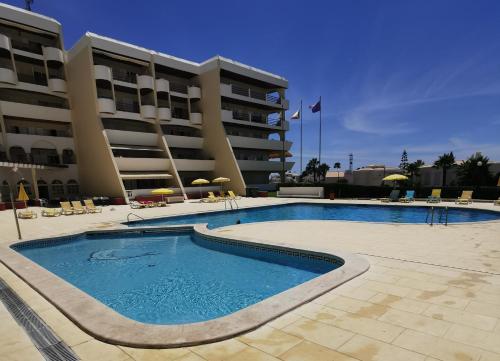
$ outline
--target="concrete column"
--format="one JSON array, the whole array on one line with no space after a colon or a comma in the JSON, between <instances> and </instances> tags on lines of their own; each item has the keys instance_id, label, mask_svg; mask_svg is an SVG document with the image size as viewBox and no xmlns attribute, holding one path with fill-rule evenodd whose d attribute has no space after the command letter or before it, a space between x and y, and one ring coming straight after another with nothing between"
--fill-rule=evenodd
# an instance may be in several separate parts
<instances>
[{"instance_id":1,"label":"concrete column","mask_svg":"<svg viewBox=\"0 0 500 361\"><path fill-rule=\"evenodd\" d=\"M36 173L36 169L35 168L31 168L31 173L33 188L36 201L37 200L39 199L39 191L37 181Z\"/></svg>"}]
</instances>

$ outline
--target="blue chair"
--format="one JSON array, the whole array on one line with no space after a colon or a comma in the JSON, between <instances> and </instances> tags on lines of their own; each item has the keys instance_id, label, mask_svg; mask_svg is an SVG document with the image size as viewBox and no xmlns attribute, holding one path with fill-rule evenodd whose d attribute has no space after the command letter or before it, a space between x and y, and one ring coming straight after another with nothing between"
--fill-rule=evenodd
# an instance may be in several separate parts
<instances>
[{"instance_id":1,"label":"blue chair","mask_svg":"<svg viewBox=\"0 0 500 361\"><path fill-rule=\"evenodd\" d=\"M415 190L407 190L406 193L405 197L400 198L399 201L405 203L409 203L414 201Z\"/></svg>"}]
</instances>

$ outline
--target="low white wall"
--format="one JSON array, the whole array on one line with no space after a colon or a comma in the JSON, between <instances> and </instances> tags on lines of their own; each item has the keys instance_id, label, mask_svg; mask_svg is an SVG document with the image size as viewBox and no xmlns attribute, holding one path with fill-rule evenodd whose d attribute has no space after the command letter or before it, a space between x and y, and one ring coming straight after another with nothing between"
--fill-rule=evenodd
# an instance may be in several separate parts
<instances>
[{"instance_id":1,"label":"low white wall","mask_svg":"<svg viewBox=\"0 0 500 361\"><path fill-rule=\"evenodd\" d=\"M314 198L324 198L324 187L281 187L277 193L277 197L285 197Z\"/></svg>"}]
</instances>

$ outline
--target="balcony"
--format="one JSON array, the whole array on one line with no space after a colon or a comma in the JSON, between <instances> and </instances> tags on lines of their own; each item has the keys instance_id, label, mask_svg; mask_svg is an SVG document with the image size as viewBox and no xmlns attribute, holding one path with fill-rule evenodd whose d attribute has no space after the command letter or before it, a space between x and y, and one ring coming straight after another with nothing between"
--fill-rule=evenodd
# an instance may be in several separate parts
<instances>
[{"instance_id":1,"label":"balcony","mask_svg":"<svg viewBox=\"0 0 500 361\"><path fill-rule=\"evenodd\" d=\"M156 91L159 92L163 92L167 93L170 92L170 84L168 80L164 79L156 79Z\"/></svg>"},{"instance_id":2,"label":"balcony","mask_svg":"<svg viewBox=\"0 0 500 361\"><path fill-rule=\"evenodd\" d=\"M278 119L269 117L264 114L256 113L244 112L222 109L222 122L228 122L243 125L252 126L256 126L269 129L281 129L281 121ZM288 130L288 123L286 120L283 124L284 126L283 130Z\"/></svg>"},{"instance_id":3,"label":"balcony","mask_svg":"<svg viewBox=\"0 0 500 361\"><path fill-rule=\"evenodd\" d=\"M195 137L185 136L173 135L165 135L165 138L169 147L177 148L203 149L203 137Z\"/></svg>"},{"instance_id":4,"label":"balcony","mask_svg":"<svg viewBox=\"0 0 500 361\"><path fill-rule=\"evenodd\" d=\"M209 160L187 159L174 159L174 162L178 171L215 171L215 160Z\"/></svg>"},{"instance_id":5,"label":"balcony","mask_svg":"<svg viewBox=\"0 0 500 361\"><path fill-rule=\"evenodd\" d=\"M275 95L254 90L250 88L240 86L233 84L227 84L221 83L220 87L221 96L226 97L242 100L247 102L251 102L260 104L275 108L284 109L289 109L284 105L288 106L286 101L280 97Z\"/></svg>"},{"instance_id":6,"label":"balcony","mask_svg":"<svg viewBox=\"0 0 500 361\"><path fill-rule=\"evenodd\" d=\"M31 148L33 144L37 144L46 143L51 144L56 147L58 152L61 153L63 149L74 149L74 144L73 139L70 135L64 136L50 136L44 135L22 134L7 133L7 140L9 144L23 147L23 148L27 149Z\"/></svg>"},{"instance_id":7,"label":"balcony","mask_svg":"<svg viewBox=\"0 0 500 361\"><path fill-rule=\"evenodd\" d=\"M161 120L171 120L171 112L170 108L164 107L158 107L158 119Z\"/></svg>"},{"instance_id":8,"label":"balcony","mask_svg":"<svg viewBox=\"0 0 500 361\"><path fill-rule=\"evenodd\" d=\"M148 119L156 119L156 109L154 105L141 105L141 107L140 108L142 117Z\"/></svg>"},{"instance_id":9,"label":"balcony","mask_svg":"<svg viewBox=\"0 0 500 361\"><path fill-rule=\"evenodd\" d=\"M272 150L281 151L283 148L283 142L279 140L275 140L249 137L228 135L227 137L229 140L232 147L239 148L257 149ZM285 150L290 150L292 143L286 140L284 146Z\"/></svg>"},{"instance_id":10,"label":"balcony","mask_svg":"<svg viewBox=\"0 0 500 361\"><path fill-rule=\"evenodd\" d=\"M11 44L12 48L27 52L36 54L41 55L43 54L42 47L43 46L39 43L33 42L26 39L21 40L11 39Z\"/></svg>"},{"instance_id":11,"label":"balcony","mask_svg":"<svg viewBox=\"0 0 500 361\"><path fill-rule=\"evenodd\" d=\"M48 86L51 91L55 92L66 93L66 82L64 79L54 78L50 78L48 81Z\"/></svg>"},{"instance_id":12,"label":"balcony","mask_svg":"<svg viewBox=\"0 0 500 361\"><path fill-rule=\"evenodd\" d=\"M94 75L96 80L104 80L110 82L112 81L112 75L111 68L103 65L94 65Z\"/></svg>"},{"instance_id":13,"label":"balcony","mask_svg":"<svg viewBox=\"0 0 500 361\"><path fill-rule=\"evenodd\" d=\"M154 89L154 82L153 77L152 77L148 75L139 75L141 76L137 76L137 85L139 89Z\"/></svg>"},{"instance_id":14,"label":"balcony","mask_svg":"<svg viewBox=\"0 0 500 361\"><path fill-rule=\"evenodd\" d=\"M195 125L201 125L202 123L202 114L200 113L190 113L190 122Z\"/></svg>"},{"instance_id":15,"label":"balcony","mask_svg":"<svg viewBox=\"0 0 500 361\"><path fill-rule=\"evenodd\" d=\"M171 92L179 93L176 95L182 95L186 96L188 93L188 89L187 85L182 84L173 82L170 82L170 88Z\"/></svg>"},{"instance_id":16,"label":"balcony","mask_svg":"<svg viewBox=\"0 0 500 361\"><path fill-rule=\"evenodd\" d=\"M5 35L4 34L0 34L0 49L3 49L8 51L11 52L11 47L9 38Z\"/></svg>"},{"instance_id":17,"label":"balcony","mask_svg":"<svg viewBox=\"0 0 500 361\"><path fill-rule=\"evenodd\" d=\"M120 172L156 172L167 171L171 166L171 161L166 158L141 158L119 157L114 157L115 161Z\"/></svg>"},{"instance_id":18,"label":"balcony","mask_svg":"<svg viewBox=\"0 0 500 361\"><path fill-rule=\"evenodd\" d=\"M43 47L43 55L45 60L48 61L55 61L60 63L64 63L64 56L63 51L59 49L54 47Z\"/></svg>"},{"instance_id":19,"label":"balcony","mask_svg":"<svg viewBox=\"0 0 500 361\"><path fill-rule=\"evenodd\" d=\"M254 160L237 160L238 165L241 171L262 171L277 172L282 171L282 166L283 168L282 162L276 161ZM295 162L285 162L285 171L290 170L293 166Z\"/></svg>"},{"instance_id":20,"label":"balcony","mask_svg":"<svg viewBox=\"0 0 500 361\"><path fill-rule=\"evenodd\" d=\"M200 99L201 97L201 90L200 88L195 86L192 86L188 88L188 94L189 98L194 99Z\"/></svg>"},{"instance_id":21,"label":"balcony","mask_svg":"<svg viewBox=\"0 0 500 361\"><path fill-rule=\"evenodd\" d=\"M16 76L13 70L12 69L4 68L0 67L0 83L16 84Z\"/></svg>"},{"instance_id":22,"label":"balcony","mask_svg":"<svg viewBox=\"0 0 500 361\"><path fill-rule=\"evenodd\" d=\"M153 146L157 146L158 136L156 133L149 133L134 131L117 130L111 129L106 129L106 134L108 138L110 144L132 145Z\"/></svg>"},{"instance_id":23,"label":"balcony","mask_svg":"<svg viewBox=\"0 0 500 361\"><path fill-rule=\"evenodd\" d=\"M98 101L98 108L100 113L108 114L112 114L116 113L116 109L114 100L113 99L105 98L100 98L96 101Z\"/></svg>"},{"instance_id":24,"label":"balcony","mask_svg":"<svg viewBox=\"0 0 500 361\"><path fill-rule=\"evenodd\" d=\"M67 122L71 122L71 112L67 109L58 108L51 105L41 105L42 101L38 101L38 104L29 104L14 102L0 101L0 107L2 110L3 115L22 118L33 118L54 121ZM33 100L34 103L37 100Z\"/></svg>"}]
</instances>

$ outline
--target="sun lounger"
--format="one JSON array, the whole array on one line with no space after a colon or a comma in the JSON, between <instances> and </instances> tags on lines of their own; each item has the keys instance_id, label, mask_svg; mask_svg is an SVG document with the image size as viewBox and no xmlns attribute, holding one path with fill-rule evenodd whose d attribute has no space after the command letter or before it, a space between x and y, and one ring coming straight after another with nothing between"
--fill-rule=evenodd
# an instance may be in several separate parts
<instances>
[{"instance_id":1,"label":"sun lounger","mask_svg":"<svg viewBox=\"0 0 500 361\"><path fill-rule=\"evenodd\" d=\"M147 208L154 207L156 206L156 203L152 201L139 201L140 204Z\"/></svg>"},{"instance_id":2,"label":"sun lounger","mask_svg":"<svg viewBox=\"0 0 500 361\"><path fill-rule=\"evenodd\" d=\"M428 203L439 203L441 200L441 189L433 189L430 196L428 197L427 202Z\"/></svg>"},{"instance_id":3,"label":"sun lounger","mask_svg":"<svg viewBox=\"0 0 500 361\"><path fill-rule=\"evenodd\" d=\"M165 201L158 201L157 203L156 201L156 206L161 207L165 207L167 206L167 202Z\"/></svg>"},{"instance_id":4,"label":"sun lounger","mask_svg":"<svg viewBox=\"0 0 500 361\"><path fill-rule=\"evenodd\" d=\"M500 207L500 196L497 201L496 199L494 202L494 205L499 205Z\"/></svg>"},{"instance_id":5,"label":"sun lounger","mask_svg":"<svg viewBox=\"0 0 500 361\"><path fill-rule=\"evenodd\" d=\"M75 214L82 214L87 213L87 211L83 206L80 201L72 201L71 203L73 210Z\"/></svg>"},{"instance_id":6,"label":"sun lounger","mask_svg":"<svg viewBox=\"0 0 500 361\"><path fill-rule=\"evenodd\" d=\"M395 189L393 190L392 190L388 198L381 198L380 200L383 202L397 202L399 199L400 191Z\"/></svg>"},{"instance_id":7,"label":"sun lounger","mask_svg":"<svg viewBox=\"0 0 500 361\"><path fill-rule=\"evenodd\" d=\"M241 197L237 195L231 190L229 190L228 193L229 198L232 199L241 199Z\"/></svg>"},{"instance_id":8,"label":"sun lounger","mask_svg":"<svg viewBox=\"0 0 500 361\"><path fill-rule=\"evenodd\" d=\"M25 219L32 219L37 218L37 213L31 210L20 210L22 211L18 212L18 218Z\"/></svg>"},{"instance_id":9,"label":"sun lounger","mask_svg":"<svg viewBox=\"0 0 500 361\"><path fill-rule=\"evenodd\" d=\"M459 196L455 202L457 204L467 204L472 203L472 197L473 191L468 191L464 190L461 195L460 198Z\"/></svg>"},{"instance_id":10,"label":"sun lounger","mask_svg":"<svg viewBox=\"0 0 500 361\"><path fill-rule=\"evenodd\" d=\"M102 207L96 207L91 199L87 199L83 201L87 210L87 212L92 213L101 213L102 211Z\"/></svg>"},{"instance_id":11,"label":"sun lounger","mask_svg":"<svg viewBox=\"0 0 500 361\"><path fill-rule=\"evenodd\" d=\"M215 196L213 192L208 192L208 197L202 199L202 202L212 203L214 202L218 202L219 200L219 198Z\"/></svg>"},{"instance_id":12,"label":"sun lounger","mask_svg":"<svg viewBox=\"0 0 500 361\"><path fill-rule=\"evenodd\" d=\"M137 201L131 201L130 203L130 207L134 209L140 209L145 208L145 205Z\"/></svg>"},{"instance_id":13,"label":"sun lounger","mask_svg":"<svg viewBox=\"0 0 500 361\"><path fill-rule=\"evenodd\" d=\"M65 215L71 215L75 214L75 213L70 203L71 202L61 202L60 203L62 210L62 214Z\"/></svg>"},{"instance_id":14,"label":"sun lounger","mask_svg":"<svg viewBox=\"0 0 500 361\"><path fill-rule=\"evenodd\" d=\"M42 208L41 215L44 217L56 217L61 215L61 210L56 208L44 208L43 210Z\"/></svg>"},{"instance_id":15,"label":"sun lounger","mask_svg":"<svg viewBox=\"0 0 500 361\"><path fill-rule=\"evenodd\" d=\"M399 201L405 203L409 203L414 201L415 190L409 190L407 191L406 192L405 197L400 198Z\"/></svg>"}]
</instances>

